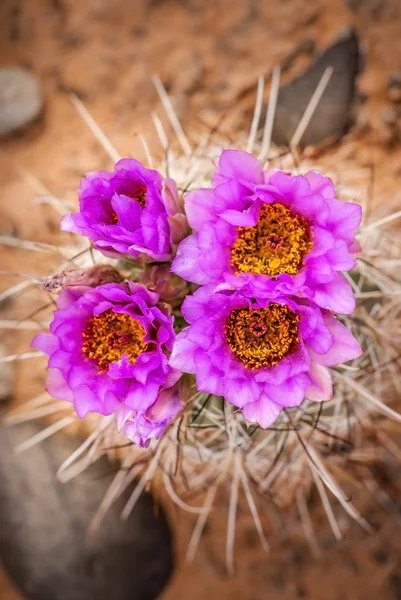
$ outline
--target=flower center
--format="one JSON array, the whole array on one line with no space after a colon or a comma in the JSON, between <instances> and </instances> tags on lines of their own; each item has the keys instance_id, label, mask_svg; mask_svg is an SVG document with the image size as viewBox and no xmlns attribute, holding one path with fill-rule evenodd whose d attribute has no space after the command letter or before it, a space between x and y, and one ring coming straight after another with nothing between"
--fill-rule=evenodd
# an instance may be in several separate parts
<instances>
[{"instance_id":1,"label":"flower center","mask_svg":"<svg viewBox=\"0 0 401 600\"><path fill-rule=\"evenodd\" d=\"M250 306L234 310L229 316L225 330L227 342L231 350L244 365L252 370L262 367L270 367L276 364L283 358L295 349L299 339L298 328L299 316L287 306L275 303L269 303L268 308L254 310Z\"/></svg>"},{"instance_id":2,"label":"flower center","mask_svg":"<svg viewBox=\"0 0 401 600\"><path fill-rule=\"evenodd\" d=\"M127 355L131 363L135 363L140 354L148 350L149 344L144 341L145 331L141 324L135 319L127 314L117 313L110 309L91 319L83 333L84 342L82 347L84 355L96 361L100 371L106 371L111 363L121 360L123 354Z\"/></svg>"},{"instance_id":3,"label":"flower center","mask_svg":"<svg viewBox=\"0 0 401 600\"><path fill-rule=\"evenodd\" d=\"M125 185L122 189L120 189L118 193L124 194L126 196L138 202L143 209L146 204L146 198L147 188L143 185L137 185L131 188ZM112 224L117 224L119 218L117 214L113 210L112 219Z\"/></svg>"},{"instance_id":4,"label":"flower center","mask_svg":"<svg viewBox=\"0 0 401 600\"><path fill-rule=\"evenodd\" d=\"M136 191L130 192L124 192L126 196L127 196L135 200L144 208L146 203L146 194L147 190L145 186L139 186Z\"/></svg>"},{"instance_id":5,"label":"flower center","mask_svg":"<svg viewBox=\"0 0 401 600\"><path fill-rule=\"evenodd\" d=\"M302 217L292 213L288 207L278 203L264 204L261 208L257 226L239 227L239 235L231 250L231 265L235 267L238 272L246 272L276 276L283 273L294 275L300 270L305 256L311 249L312 245L309 223Z\"/></svg>"}]
</instances>

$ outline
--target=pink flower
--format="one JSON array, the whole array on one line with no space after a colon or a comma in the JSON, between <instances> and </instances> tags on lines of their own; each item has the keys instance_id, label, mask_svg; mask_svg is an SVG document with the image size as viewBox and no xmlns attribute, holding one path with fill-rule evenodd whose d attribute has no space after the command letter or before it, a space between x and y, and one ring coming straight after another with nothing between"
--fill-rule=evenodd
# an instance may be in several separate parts
<instances>
[{"instance_id":1,"label":"pink flower","mask_svg":"<svg viewBox=\"0 0 401 600\"><path fill-rule=\"evenodd\" d=\"M174 341L173 318L167 305L159 303L159 296L137 283L127 282L123 284L111 283L94 288L84 287L67 288L60 295L49 333L39 333L32 342L32 346L44 352L49 357L46 389L54 398L72 402L79 417L84 418L90 411L106 415L115 414L119 429L130 419L141 430L143 418L158 425L158 432L176 413L178 402L176 389L172 394L170 390L182 374L170 366L169 360ZM138 439L147 440L151 434L147 435L138 434Z\"/></svg>"},{"instance_id":2,"label":"pink flower","mask_svg":"<svg viewBox=\"0 0 401 600\"><path fill-rule=\"evenodd\" d=\"M172 421L176 418L183 408L183 403L180 397L178 384L169 389L162 390L159 395L155 403L146 411L132 412L124 428L125 435L141 447L148 447L150 443L151 438L159 439L163 434Z\"/></svg>"},{"instance_id":3,"label":"pink flower","mask_svg":"<svg viewBox=\"0 0 401 600\"><path fill-rule=\"evenodd\" d=\"M158 171L145 168L139 161L127 158L118 161L112 172L100 171L89 174L82 180L79 192L80 207L79 212L64 216L61 226L63 230L74 232L88 237L97 249L107 256L119 258L123 255L155 261L165 261L171 259L174 244L181 240L186 232L187 223L179 204L176 182L169 178L164 180Z\"/></svg>"},{"instance_id":4,"label":"pink flower","mask_svg":"<svg viewBox=\"0 0 401 600\"><path fill-rule=\"evenodd\" d=\"M297 176L277 170L264 171L258 160L248 153L232 150L222 152L212 182L212 189L200 189L185 195L185 208L189 223L194 233L181 242L172 266L173 272L198 285L226 284L233 289L250 288L257 297L271 294L304 296L321 307L340 313L351 313L356 305L351 286L341 273L351 270L355 264L354 256L358 249L355 234L361 219L361 209L358 205L338 200L331 180L314 171Z\"/></svg>"},{"instance_id":5,"label":"pink flower","mask_svg":"<svg viewBox=\"0 0 401 600\"><path fill-rule=\"evenodd\" d=\"M314 304L272 295L267 299L251 299L243 295L241 291L225 290L214 292L212 285L200 288L195 294L185 300L182 308L183 316L190 325L179 333L175 341L170 363L174 369L195 374L198 390L221 396L242 410L246 419L265 428L271 425L285 407L299 406L305 398L317 401L329 400L332 395L332 383L329 367L361 356L361 348L348 329L343 325L328 311L323 311Z\"/></svg>"}]
</instances>

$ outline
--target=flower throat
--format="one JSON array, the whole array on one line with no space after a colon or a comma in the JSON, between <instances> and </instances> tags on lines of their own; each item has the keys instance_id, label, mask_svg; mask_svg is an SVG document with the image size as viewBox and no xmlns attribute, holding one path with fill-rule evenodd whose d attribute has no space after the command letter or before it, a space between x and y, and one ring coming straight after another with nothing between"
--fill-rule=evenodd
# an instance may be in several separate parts
<instances>
[{"instance_id":1,"label":"flower throat","mask_svg":"<svg viewBox=\"0 0 401 600\"><path fill-rule=\"evenodd\" d=\"M244 365L252 370L263 367L272 367L295 349L299 341L298 326L299 316L287 306L270 302L267 308L254 310L250 306L234 310L229 317L225 328L227 342L231 350Z\"/></svg>"},{"instance_id":2,"label":"flower throat","mask_svg":"<svg viewBox=\"0 0 401 600\"><path fill-rule=\"evenodd\" d=\"M274 203L272 204L263 204L260 211L258 222L255 226L239 227L239 236L231 249L231 265L235 267L237 271L275 276L285 273L295 275L300 270L305 256L310 250L312 246L309 223L303 217L291 213L290 209L282 204Z\"/></svg>"},{"instance_id":3,"label":"flower throat","mask_svg":"<svg viewBox=\"0 0 401 600\"><path fill-rule=\"evenodd\" d=\"M100 371L106 371L110 364L120 360L123 354L127 355L131 363L135 363L140 354L147 351L149 344L144 341L145 331L141 324L135 319L129 315L115 312L110 309L91 319L83 333L84 342L82 347L84 355L96 361Z\"/></svg>"},{"instance_id":4,"label":"flower throat","mask_svg":"<svg viewBox=\"0 0 401 600\"><path fill-rule=\"evenodd\" d=\"M139 185L129 186L125 185L120 188L119 193L123 194L128 197L137 202L144 209L146 204L146 200L147 188L143 185ZM118 214L112 210L111 221L113 225L118 224L119 219Z\"/></svg>"}]
</instances>

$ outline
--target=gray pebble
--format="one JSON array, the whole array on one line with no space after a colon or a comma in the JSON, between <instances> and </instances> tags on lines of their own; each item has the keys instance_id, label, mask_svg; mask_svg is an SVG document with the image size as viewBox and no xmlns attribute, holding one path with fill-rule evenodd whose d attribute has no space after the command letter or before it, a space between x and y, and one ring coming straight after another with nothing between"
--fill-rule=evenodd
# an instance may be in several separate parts
<instances>
[{"instance_id":1,"label":"gray pebble","mask_svg":"<svg viewBox=\"0 0 401 600\"><path fill-rule=\"evenodd\" d=\"M2 406L10 400L12 395L12 378L13 372L12 367L12 363L6 362L0 362L0 411ZM0 343L0 358L3 358L6 354L4 346Z\"/></svg>"},{"instance_id":2,"label":"gray pebble","mask_svg":"<svg viewBox=\"0 0 401 600\"><path fill-rule=\"evenodd\" d=\"M338 139L343 135L350 123L351 115L351 107L355 92L355 79L359 71L360 61L358 43L355 33L348 33L340 40L325 50L309 68L300 76L281 88L279 92L272 136L274 143L280 146L288 146L291 139L307 106L327 67L333 67L333 73L308 126L301 140L300 147L315 146L329 139L333 141Z\"/></svg>"},{"instance_id":3,"label":"gray pebble","mask_svg":"<svg viewBox=\"0 0 401 600\"><path fill-rule=\"evenodd\" d=\"M39 424L26 424L21 426L0 430L0 558L9 576L30 600L152 600L160 593L169 578L172 568L171 534L166 520L160 512L156 515L151 496L143 495L128 520L122 521L120 516L127 494L110 509L100 527L94 540L89 542L87 532L91 520L112 478L108 461L100 461L70 482L64 484L56 483L55 474L62 461L79 445L79 440L57 435L24 453L16 456L12 448L40 430Z\"/></svg>"},{"instance_id":4,"label":"gray pebble","mask_svg":"<svg viewBox=\"0 0 401 600\"><path fill-rule=\"evenodd\" d=\"M4 67L0 69L0 136L5 136L10 135L22 128L38 117L42 110L44 101L43 96L42 87L37 77L25 69L12 67Z\"/></svg>"}]
</instances>

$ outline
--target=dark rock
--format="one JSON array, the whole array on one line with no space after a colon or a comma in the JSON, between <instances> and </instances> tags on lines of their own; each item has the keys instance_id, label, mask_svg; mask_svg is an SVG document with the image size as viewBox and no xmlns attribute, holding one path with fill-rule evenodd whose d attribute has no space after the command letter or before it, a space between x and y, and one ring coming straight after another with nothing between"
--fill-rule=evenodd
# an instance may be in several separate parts
<instances>
[{"instance_id":1,"label":"dark rock","mask_svg":"<svg viewBox=\"0 0 401 600\"><path fill-rule=\"evenodd\" d=\"M387 84L387 90L388 96L391 101L395 103L401 103L401 68L395 71L390 77Z\"/></svg>"},{"instance_id":2,"label":"dark rock","mask_svg":"<svg viewBox=\"0 0 401 600\"><path fill-rule=\"evenodd\" d=\"M358 41L353 31L324 51L310 67L301 75L280 89L278 99L272 138L275 144L287 147L307 106L327 67L331 66L334 70L307 129L302 138L300 146L304 147L308 145L316 146L327 140L333 141L338 140L345 132L351 123L351 107L355 93L355 79L359 71L360 59Z\"/></svg>"},{"instance_id":3,"label":"dark rock","mask_svg":"<svg viewBox=\"0 0 401 600\"><path fill-rule=\"evenodd\" d=\"M12 363L0 362L0 410L7 403L11 400L12 392ZM4 347L0 343L0 358L5 356L6 353Z\"/></svg>"},{"instance_id":4,"label":"dark rock","mask_svg":"<svg viewBox=\"0 0 401 600\"><path fill-rule=\"evenodd\" d=\"M381 564L385 564L391 562L392 556L392 552L387 548L379 548L372 553L373 559L377 562Z\"/></svg>"},{"instance_id":5,"label":"dark rock","mask_svg":"<svg viewBox=\"0 0 401 600\"><path fill-rule=\"evenodd\" d=\"M38 78L27 70L19 68L14 68L4 67L0 69L0 136L5 136L10 135L24 127L39 116L42 110L44 101L43 96L42 87Z\"/></svg>"},{"instance_id":6,"label":"dark rock","mask_svg":"<svg viewBox=\"0 0 401 600\"><path fill-rule=\"evenodd\" d=\"M55 472L62 462L79 445L79 440L58 435L19 455L13 454L13 447L40 431L40 425L29 424L0 431L0 557L9 575L30 600L152 600L162 591L172 571L172 546L170 530L164 516L155 510L150 495L143 495L128 520L122 521L120 516L127 494L109 510L94 539L89 540L87 533L90 522L112 478L108 461L100 461L69 483L62 484L55 482Z\"/></svg>"}]
</instances>

